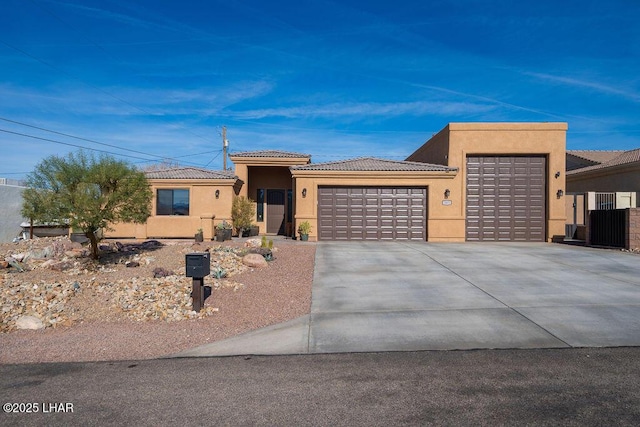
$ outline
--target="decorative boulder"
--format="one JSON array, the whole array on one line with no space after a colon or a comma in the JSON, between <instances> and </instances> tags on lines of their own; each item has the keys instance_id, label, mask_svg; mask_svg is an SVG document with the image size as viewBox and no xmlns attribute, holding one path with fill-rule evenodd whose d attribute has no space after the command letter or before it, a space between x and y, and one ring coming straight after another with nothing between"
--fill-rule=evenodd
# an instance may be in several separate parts
<instances>
[{"instance_id":1,"label":"decorative boulder","mask_svg":"<svg viewBox=\"0 0 640 427\"><path fill-rule=\"evenodd\" d=\"M16 325L17 329L22 330L33 330L44 329L44 325L42 321L38 318L34 316L25 315L19 317L16 321Z\"/></svg>"},{"instance_id":2,"label":"decorative boulder","mask_svg":"<svg viewBox=\"0 0 640 427\"><path fill-rule=\"evenodd\" d=\"M256 248L262 247L261 246L261 239L249 239L244 243L245 247Z\"/></svg>"},{"instance_id":3,"label":"decorative boulder","mask_svg":"<svg viewBox=\"0 0 640 427\"><path fill-rule=\"evenodd\" d=\"M63 260L59 261L53 260L48 260L41 265L42 268L47 268L56 271L64 271L70 269L74 267L73 261L69 260Z\"/></svg>"},{"instance_id":4,"label":"decorative boulder","mask_svg":"<svg viewBox=\"0 0 640 427\"><path fill-rule=\"evenodd\" d=\"M243 263L249 267L258 268L266 267L268 264L264 257L262 255L254 253L250 253L250 254L245 255L242 260Z\"/></svg>"}]
</instances>

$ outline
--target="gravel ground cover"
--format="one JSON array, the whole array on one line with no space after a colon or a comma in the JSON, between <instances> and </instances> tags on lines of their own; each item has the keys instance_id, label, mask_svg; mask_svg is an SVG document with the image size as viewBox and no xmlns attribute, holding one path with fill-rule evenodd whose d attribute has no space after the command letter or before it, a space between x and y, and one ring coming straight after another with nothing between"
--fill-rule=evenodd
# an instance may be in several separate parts
<instances>
[{"instance_id":1,"label":"gravel ground cover","mask_svg":"<svg viewBox=\"0 0 640 427\"><path fill-rule=\"evenodd\" d=\"M48 238L0 245L0 261L8 259L13 262L0 269L0 363L27 363L141 359L154 358L171 354L196 346L308 314L310 310L315 244L279 239L275 240L274 259L264 268L250 268L242 263L242 256L251 249L246 247L246 239L235 239L230 242L194 243L190 241L134 242L108 242L103 248L106 254L97 262L90 260L86 248L62 238ZM210 251L212 273L220 271L227 276L223 278L207 277L204 283L211 287L211 296L206 300L204 309L197 314L191 310L191 279L185 276L184 259L186 253ZM16 330L16 323L20 316L32 315L41 320L46 328L39 330Z\"/></svg>"}]
</instances>

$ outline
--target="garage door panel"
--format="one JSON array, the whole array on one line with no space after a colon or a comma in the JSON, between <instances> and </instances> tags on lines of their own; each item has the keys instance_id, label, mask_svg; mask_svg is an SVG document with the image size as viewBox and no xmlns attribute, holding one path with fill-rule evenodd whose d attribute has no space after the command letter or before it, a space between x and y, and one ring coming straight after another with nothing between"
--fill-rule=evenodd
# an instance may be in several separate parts
<instances>
[{"instance_id":1,"label":"garage door panel","mask_svg":"<svg viewBox=\"0 0 640 427\"><path fill-rule=\"evenodd\" d=\"M540 156L468 156L467 162L466 240L511 240L544 241L546 237L546 157Z\"/></svg>"},{"instance_id":2,"label":"garage door panel","mask_svg":"<svg viewBox=\"0 0 640 427\"><path fill-rule=\"evenodd\" d=\"M426 240L427 202L426 187L319 187L318 208L319 240L411 240L415 239ZM339 211L340 217L336 216Z\"/></svg>"}]
</instances>

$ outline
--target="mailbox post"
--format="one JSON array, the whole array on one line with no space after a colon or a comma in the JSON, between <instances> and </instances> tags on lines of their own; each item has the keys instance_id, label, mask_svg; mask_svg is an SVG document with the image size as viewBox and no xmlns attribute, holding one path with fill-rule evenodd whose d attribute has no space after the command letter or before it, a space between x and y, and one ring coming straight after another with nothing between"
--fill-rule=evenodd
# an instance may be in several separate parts
<instances>
[{"instance_id":1,"label":"mailbox post","mask_svg":"<svg viewBox=\"0 0 640 427\"><path fill-rule=\"evenodd\" d=\"M204 306L204 278L210 274L210 255L207 251L203 253L190 253L185 255L186 275L188 277L192 277L192 306L194 311L199 312Z\"/></svg>"}]
</instances>

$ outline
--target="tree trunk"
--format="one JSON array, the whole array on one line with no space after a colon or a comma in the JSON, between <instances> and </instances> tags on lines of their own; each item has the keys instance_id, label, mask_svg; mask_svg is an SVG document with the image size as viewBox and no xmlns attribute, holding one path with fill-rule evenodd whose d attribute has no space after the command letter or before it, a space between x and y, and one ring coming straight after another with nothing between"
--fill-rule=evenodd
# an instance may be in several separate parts
<instances>
[{"instance_id":1,"label":"tree trunk","mask_svg":"<svg viewBox=\"0 0 640 427\"><path fill-rule=\"evenodd\" d=\"M97 238L95 234L95 230L89 230L85 231L85 236L90 240L91 254L93 259L95 260L99 259L98 239Z\"/></svg>"}]
</instances>

